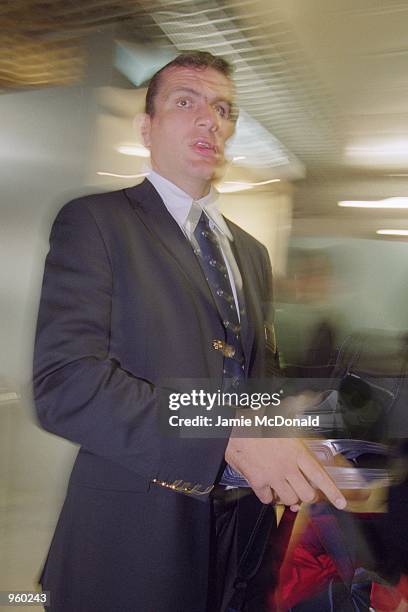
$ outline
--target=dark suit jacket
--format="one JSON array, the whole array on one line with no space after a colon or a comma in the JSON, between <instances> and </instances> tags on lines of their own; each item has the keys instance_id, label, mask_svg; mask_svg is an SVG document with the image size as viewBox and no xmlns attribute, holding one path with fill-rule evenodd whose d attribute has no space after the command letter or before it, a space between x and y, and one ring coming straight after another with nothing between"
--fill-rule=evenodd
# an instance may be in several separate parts
<instances>
[{"instance_id":1,"label":"dark suit jacket","mask_svg":"<svg viewBox=\"0 0 408 612\"><path fill-rule=\"evenodd\" d=\"M36 340L34 370L34 391L39 420L44 428L81 445L70 481L69 489L44 572L43 585L53 591L58 612L100 612L202 610L205 602L196 597L205 593L207 577L205 568L197 580L190 580L192 562L205 567L209 552L209 505L152 483L153 479L169 483L176 480L208 486L214 483L223 463L226 439L182 439L160 435L159 389L165 378L210 378L221 386L223 366L222 354L214 349L211 341L224 337L224 329L194 251L149 181L132 188L83 198L69 203L60 211L53 226L45 269ZM248 377L262 377L265 367L264 322L271 313L271 271L266 249L233 223L227 222L234 237L233 250L242 275L248 326L243 340ZM180 589L186 598L185 608L180 604ZM75 580L74 571L81 571L82 581Z\"/></svg>"}]
</instances>

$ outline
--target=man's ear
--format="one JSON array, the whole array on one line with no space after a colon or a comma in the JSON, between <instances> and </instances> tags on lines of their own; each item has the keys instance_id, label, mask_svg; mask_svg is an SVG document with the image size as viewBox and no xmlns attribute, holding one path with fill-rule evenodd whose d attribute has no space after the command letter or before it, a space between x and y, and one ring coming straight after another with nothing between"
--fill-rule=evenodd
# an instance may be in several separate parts
<instances>
[{"instance_id":1,"label":"man's ear","mask_svg":"<svg viewBox=\"0 0 408 612\"><path fill-rule=\"evenodd\" d=\"M151 119L149 115L145 113L142 116L140 126L140 131L143 141L144 144L146 148L150 148L151 142L150 134L151 132Z\"/></svg>"}]
</instances>

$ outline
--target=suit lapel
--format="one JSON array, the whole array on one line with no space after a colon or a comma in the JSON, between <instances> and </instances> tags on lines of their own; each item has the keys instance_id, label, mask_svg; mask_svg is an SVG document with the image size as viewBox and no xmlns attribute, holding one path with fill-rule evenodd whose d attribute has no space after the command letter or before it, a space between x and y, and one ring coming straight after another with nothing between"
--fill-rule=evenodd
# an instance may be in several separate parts
<instances>
[{"instance_id":1,"label":"suit lapel","mask_svg":"<svg viewBox=\"0 0 408 612\"><path fill-rule=\"evenodd\" d=\"M160 242L167 252L169 258L173 258L178 264L180 269L194 287L211 306L216 308L210 289L197 259L189 242L176 222L166 208L159 194L148 180L144 180L140 185L124 190L135 212L141 221L151 233L154 238Z\"/></svg>"},{"instance_id":2,"label":"suit lapel","mask_svg":"<svg viewBox=\"0 0 408 612\"><path fill-rule=\"evenodd\" d=\"M242 339L246 365L246 371L248 371L256 331L257 327L263 327L262 312L259 303L260 288L256 284L257 275L251 259L248 255L248 248L242 233L237 231L235 226L226 219L226 221L233 236L232 250L240 271L243 285L242 289L245 313L241 319L241 323L243 328Z\"/></svg>"}]
</instances>

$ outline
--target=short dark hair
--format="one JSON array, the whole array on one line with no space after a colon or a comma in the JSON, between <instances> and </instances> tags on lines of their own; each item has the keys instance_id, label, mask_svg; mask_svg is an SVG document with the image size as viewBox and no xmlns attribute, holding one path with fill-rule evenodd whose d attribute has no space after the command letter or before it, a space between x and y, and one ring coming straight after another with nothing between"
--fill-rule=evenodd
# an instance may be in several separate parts
<instances>
[{"instance_id":1,"label":"short dark hair","mask_svg":"<svg viewBox=\"0 0 408 612\"><path fill-rule=\"evenodd\" d=\"M233 66L226 60L220 56L216 56L206 51L192 50L194 51L183 51L175 58L154 74L150 81L146 95L145 108L145 113L153 117L155 111L154 102L158 92L163 72L172 67L191 67L201 69L208 68L213 68L227 77L231 78L233 71Z\"/></svg>"}]
</instances>

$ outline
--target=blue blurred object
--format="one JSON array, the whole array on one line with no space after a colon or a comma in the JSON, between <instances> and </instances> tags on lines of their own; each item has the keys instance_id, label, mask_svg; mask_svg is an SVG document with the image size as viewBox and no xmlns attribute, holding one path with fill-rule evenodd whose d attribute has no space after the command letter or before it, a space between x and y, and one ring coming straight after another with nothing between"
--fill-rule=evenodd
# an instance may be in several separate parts
<instances>
[{"instance_id":1,"label":"blue blurred object","mask_svg":"<svg viewBox=\"0 0 408 612\"><path fill-rule=\"evenodd\" d=\"M357 489L390 486L392 482L391 476L386 469L347 467L333 465L334 456L341 454L349 460L355 460L362 456L374 455L387 456L388 450L387 445L361 440L340 439L336 440L310 440L305 443L317 458L325 465L328 472L339 488L348 489ZM249 487L248 480L228 464L225 469L219 484L230 487Z\"/></svg>"},{"instance_id":2,"label":"blue blurred object","mask_svg":"<svg viewBox=\"0 0 408 612\"><path fill-rule=\"evenodd\" d=\"M146 44L142 45L125 41L117 41L116 45L114 62L115 68L128 78L134 85L140 86L151 78L155 72L163 67L169 62L176 57L178 53L176 49L162 48Z\"/></svg>"}]
</instances>

